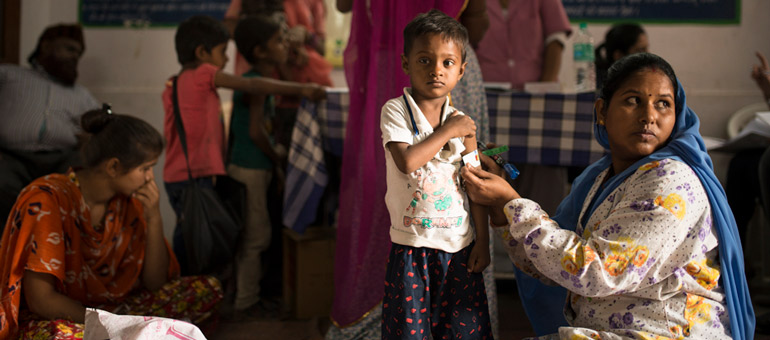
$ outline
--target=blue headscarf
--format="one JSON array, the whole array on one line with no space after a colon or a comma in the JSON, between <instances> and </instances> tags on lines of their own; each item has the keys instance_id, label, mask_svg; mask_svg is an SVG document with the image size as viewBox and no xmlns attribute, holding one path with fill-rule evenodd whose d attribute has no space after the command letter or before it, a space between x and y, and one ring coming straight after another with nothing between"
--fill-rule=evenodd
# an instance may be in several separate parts
<instances>
[{"instance_id":1,"label":"blue headscarf","mask_svg":"<svg viewBox=\"0 0 770 340\"><path fill-rule=\"evenodd\" d=\"M736 339L753 339L755 324L755 317L746 281L742 249L734 217L727 203L725 192L713 172L713 166L699 131L699 120L695 113L686 105L686 97L682 84L677 80L678 87L675 100L676 112L676 120L668 145L641 159L620 173L609 179L603 189L598 192L593 204L586 213L589 217L601 203L629 176L641 166L652 161L664 159L673 159L686 163L696 173L702 184L710 202L714 226L717 232L720 263L720 279L726 298L726 306L729 314L732 337ZM611 166L611 157L609 153L598 161L591 165L579 176L575 179L571 192L562 202L553 218L564 229L575 230L582 206L596 178L606 169ZM609 150L608 134L604 125L594 124L594 136L605 149Z\"/></svg>"}]
</instances>

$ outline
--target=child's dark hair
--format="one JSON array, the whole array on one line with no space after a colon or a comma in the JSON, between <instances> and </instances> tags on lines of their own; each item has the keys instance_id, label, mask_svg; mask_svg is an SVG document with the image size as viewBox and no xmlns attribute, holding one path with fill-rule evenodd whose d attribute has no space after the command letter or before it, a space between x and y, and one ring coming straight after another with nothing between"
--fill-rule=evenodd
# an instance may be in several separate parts
<instances>
[{"instance_id":1,"label":"child's dark hair","mask_svg":"<svg viewBox=\"0 0 770 340\"><path fill-rule=\"evenodd\" d=\"M164 140L160 133L148 123L138 118L122 114L113 114L108 104L104 104L102 109L87 111L81 118L81 126L87 134L86 140L81 147L81 155L83 159L83 165L88 168L94 168L104 161L116 157L124 171L128 171L148 161L158 157L164 149Z\"/></svg>"},{"instance_id":2,"label":"child's dark hair","mask_svg":"<svg viewBox=\"0 0 770 340\"><path fill-rule=\"evenodd\" d=\"M430 34L439 34L442 38L452 41L460 46L462 53L462 60L464 63L466 56L466 48L469 44L468 33L465 27L455 19L436 9L433 9L428 12L417 15L404 29L404 55L408 56L411 50L414 40L418 37Z\"/></svg>"},{"instance_id":3,"label":"child's dark hair","mask_svg":"<svg viewBox=\"0 0 770 340\"><path fill-rule=\"evenodd\" d=\"M637 72L644 69L660 69L671 81L675 98L678 90L677 78L673 69L669 63L662 58L654 54L648 53L638 53L623 57L614 63L610 68L603 87L599 91L599 97L608 103L614 94L622 84L626 81L628 77Z\"/></svg>"},{"instance_id":4,"label":"child's dark hair","mask_svg":"<svg viewBox=\"0 0 770 340\"><path fill-rule=\"evenodd\" d=\"M196 56L195 51L197 47L202 45L208 53L216 46L227 42L230 37L228 30L222 22L218 21L211 17L202 15L189 17L178 26L175 36L175 46L178 60L181 65L196 61Z\"/></svg>"},{"instance_id":5,"label":"child's dark hair","mask_svg":"<svg viewBox=\"0 0 770 340\"><path fill-rule=\"evenodd\" d=\"M238 22L233 35L238 50L243 57L252 65L256 62L253 51L256 46L265 47L267 43L273 36L277 32L282 28L281 23L277 19L263 15L257 15L255 16L249 16L245 17Z\"/></svg>"},{"instance_id":6,"label":"child's dark hair","mask_svg":"<svg viewBox=\"0 0 770 340\"><path fill-rule=\"evenodd\" d=\"M640 35L645 34L644 30L639 24L631 23L624 23L613 26L608 32L605 37L605 41L596 48L595 52L597 69L607 70L615 61L614 57L615 51L620 51L623 55L627 55L630 48L636 44Z\"/></svg>"}]
</instances>

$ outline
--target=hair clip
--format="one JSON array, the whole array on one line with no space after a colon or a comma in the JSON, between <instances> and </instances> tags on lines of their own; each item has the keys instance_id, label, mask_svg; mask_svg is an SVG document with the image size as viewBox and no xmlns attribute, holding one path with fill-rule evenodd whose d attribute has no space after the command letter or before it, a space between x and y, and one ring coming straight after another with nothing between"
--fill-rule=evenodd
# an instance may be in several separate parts
<instances>
[{"instance_id":1,"label":"hair clip","mask_svg":"<svg viewBox=\"0 0 770 340\"><path fill-rule=\"evenodd\" d=\"M103 111L107 114L111 115L113 113L111 109L111 105L107 103L103 103L102 108Z\"/></svg>"}]
</instances>

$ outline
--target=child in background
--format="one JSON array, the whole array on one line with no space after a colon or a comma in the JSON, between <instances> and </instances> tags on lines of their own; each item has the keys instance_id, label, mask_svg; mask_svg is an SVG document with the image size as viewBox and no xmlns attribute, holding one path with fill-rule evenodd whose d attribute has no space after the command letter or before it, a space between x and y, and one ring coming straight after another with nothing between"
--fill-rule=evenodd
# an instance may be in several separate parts
<instances>
[{"instance_id":1,"label":"child in background","mask_svg":"<svg viewBox=\"0 0 770 340\"><path fill-rule=\"evenodd\" d=\"M465 67L465 48L468 44L468 33L460 23L436 9L418 16L404 29L404 53L401 66L409 77L412 88L405 88L403 96L389 100L382 109L381 126L386 161L387 185L386 202L391 218L390 233L392 244L387 267L382 329L382 339L492 338L487 300L481 271L490 263L487 215L484 207L469 201L470 211L475 227L475 239L464 203L466 196L460 192L459 172L462 156L476 151L475 125L472 120L449 105L449 93L463 75Z\"/></svg>"},{"instance_id":2,"label":"child in background","mask_svg":"<svg viewBox=\"0 0 770 340\"><path fill-rule=\"evenodd\" d=\"M247 215L240 246L236 258L236 293L234 306L237 318L250 318L270 315L278 310L277 304L266 303L265 299L260 296L260 282L264 271L261 264L261 255L269 247L271 239L271 226L267 202L268 188L274 174L281 188L285 180L283 172L286 159L285 151L279 153L271 136L272 120L275 115L275 96L260 94L249 94L236 90L233 97L233 113L230 131L233 142L230 162L227 168L229 175L247 185ZM243 74L243 78L256 79L272 75L278 66L286 63L288 55L287 27L274 17L262 16L249 16L239 21L234 32L234 39L239 52L251 66L250 70Z\"/></svg>"},{"instance_id":3,"label":"child in background","mask_svg":"<svg viewBox=\"0 0 770 340\"><path fill-rule=\"evenodd\" d=\"M222 23L210 17L204 16L193 16L180 24L175 35L175 47L182 69L177 77L177 85L179 108L187 138L189 162L193 178L204 187L213 187L214 177L226 174L224 161L225 145L220 99L216 91L218 87L222 87L255 94L266 93L297 95L314 99L319 99L325 96L324 88L314 84L299 84L264 78L245 78L229 74L221 71L228 60L225 51L230 35ZM164 181L171 205L179 218L182 206L181 194L188 181L187 166L175 125L173 99L173 76L167 83L162 96L165 110L164 133L167 144L164 172ZM174 250L182 267L182 273L187 274L186 262L187 257L181 230L176 227L173 238Z\"/></svg>"}]
</instances>

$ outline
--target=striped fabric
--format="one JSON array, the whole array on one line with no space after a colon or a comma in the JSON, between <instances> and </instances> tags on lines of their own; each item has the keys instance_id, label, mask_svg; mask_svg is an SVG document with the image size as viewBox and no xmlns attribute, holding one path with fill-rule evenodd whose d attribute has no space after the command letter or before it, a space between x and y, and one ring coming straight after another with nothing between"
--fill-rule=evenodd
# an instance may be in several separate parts
<instances>
[{"instance_id":1,"label":"striped fabric","mask_svg":"<svg viewBox=\"0 0 770 340\"><path fill-rule=\"evenodd\" d=\"M327 93L327 100L316 103L304 100L299 108L292 136L291 146L289 152L286 180L286 186L284 192L283 224L302 234L307 226L315 219L317 208L324 190L328 182L328 174L324 158L324 151L330 152L336 156L341 157L349 104L349 96L347 91L342 92L332 90Z\"/></svg>"},{"instance_id":2,"label":"striped fabric","mask_svg":"<svg viewBox=\"0 0 770 340\"><path fill-rule=\"evenodd\" d=\"M487 91L487 98L490 120L490 128L492 139L497 145L508 145L509 149L507 159L514 164L523 163L562 166L586 166L597 160L604 154L604 149L592 138L594 93L566 94L531 94L519 92L507 92Z\"/></svg>"},{"instance_id":3,"label":"striped fabric","mask_svg":"<svg viewBox=\"0 0 770 340\"><path fill-rule=\"evenodd\" d=\"M40 67L32 69L9 64L0 65L0 117L0 148L21 151L47 151L73 147L77 144L76 133L80 132L80 116L87 111L100 108L100 104L87 89L79 85L67 86L54 81Z\"/></svg>"},{"instance_id":4,"label":"striped fabric","mask_svg":"<svg viewBox=\"0 0 770 340\"><path fill-rule=\"evenodd\" d=\"M604 154L604 149L593 139L592 126L594 93L570 94L532 94L516 92L489 91L487 94L491 135L491 140L499 145L509 145L507 159L515 164L524 163L565 166L586 166L597 160ZM323 154L325 150L341 158L350 96L347 91L329 91L327 100L316 103L304 101L299 109L292 137L284 196L283 224L301 234L315 218L322 194L328 182L328 173Z\"/></svg>"}]
</instances>

